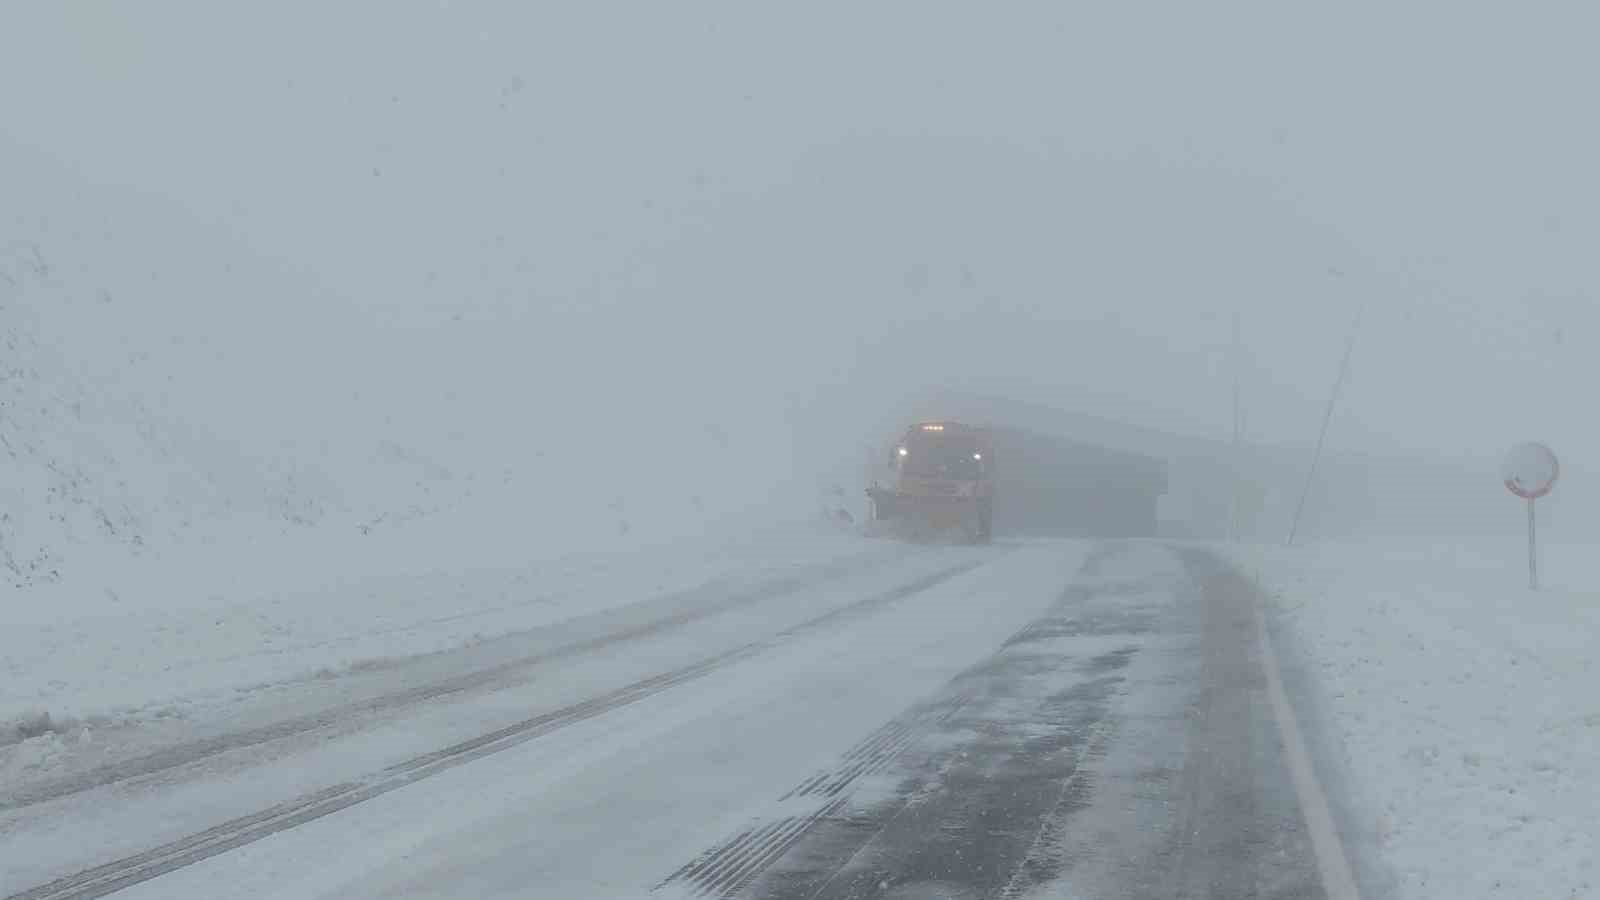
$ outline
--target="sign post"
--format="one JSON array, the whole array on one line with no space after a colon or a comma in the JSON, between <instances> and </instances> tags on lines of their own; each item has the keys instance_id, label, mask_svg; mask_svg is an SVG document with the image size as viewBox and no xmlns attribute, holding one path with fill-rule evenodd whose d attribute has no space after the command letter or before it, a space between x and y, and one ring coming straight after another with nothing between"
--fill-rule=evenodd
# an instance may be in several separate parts
<instances>
[{"instance_id":1,"label":"sign post","mask_svg":"<svg viewBox=\"0 0 1600 900\"><path fill-rule=\"evenodd\" d=\"M1536 500L1549 494L1560 473L1559 461L1549 447L1541 443L1529 442L1514 446L1503 459L1501 471L1502 480L1509 491L1527 502L1529 587L1533 590L1538 590L1537 548L1535 504Z\"/></svg>"}]
</instances>

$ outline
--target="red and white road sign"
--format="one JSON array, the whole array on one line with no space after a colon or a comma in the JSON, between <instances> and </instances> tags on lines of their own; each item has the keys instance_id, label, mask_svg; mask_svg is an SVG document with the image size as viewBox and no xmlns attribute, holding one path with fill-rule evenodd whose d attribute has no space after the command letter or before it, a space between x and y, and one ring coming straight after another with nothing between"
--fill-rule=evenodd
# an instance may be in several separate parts
<instances>
[{"instance_id":1,"label":"red and white road sign","mask_svg":"<svg viewBox=\"0 0 1600 900\"><path fill-rule=\"evenodd\" d=\"M1506 454L1501 467L1501 476L1506 488L1519 497L1530 500L1541 498L1550 492L1560 473L1559 461L1551 449L1542 443L1528 442L1516 445Z\"/></svg>"}]
</instances>

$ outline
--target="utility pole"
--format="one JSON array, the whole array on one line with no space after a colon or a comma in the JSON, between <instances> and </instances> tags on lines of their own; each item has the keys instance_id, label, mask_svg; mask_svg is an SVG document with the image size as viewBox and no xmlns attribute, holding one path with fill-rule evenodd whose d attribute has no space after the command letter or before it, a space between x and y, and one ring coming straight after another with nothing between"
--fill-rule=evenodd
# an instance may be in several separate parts
<instances>
[{"instance_id":1,"label":"utility pole","mask_svg":"<svg viewBox=\"0 0 1600 900\"><path fill-rule=\"evenodd\" d=\"M1358 307L1357 314L1347 337L1338 373L1331 390L1329 399L1305 483L1295 510L1285 543L1288 547L1293 544L1309 493L1313 484L1331 420L1340 392L1349 372L1350 363L1361 319L1361 311Z\"/></svg>"}]
</instances>

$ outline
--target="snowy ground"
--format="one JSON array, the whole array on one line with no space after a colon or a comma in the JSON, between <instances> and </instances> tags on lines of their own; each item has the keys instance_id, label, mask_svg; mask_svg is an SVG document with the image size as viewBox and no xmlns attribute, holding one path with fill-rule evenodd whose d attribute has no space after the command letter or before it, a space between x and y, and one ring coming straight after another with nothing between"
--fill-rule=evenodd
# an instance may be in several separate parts
<instances>
[{"instance_id":1,"label":"snowy ground","mask_svg":"<svg viewBox=\"0 0 1600 900\"><path fill-rule=\"evenodd\" d=\"M0 793L0 896L32 900L83 900L112 893L126 898L676 897L810 898L1275 896L1308 899L1325 895L1267 689L1255 622L1256 592L1203 548L1173 548L1150 542L1001 541L984 547L859 542L853 551L787 567L777 580L725 592L716 586L599 614L599 636L552 654L545 638L557 625L508 638L532 657L475 689L191 757L175 766L30 797ZM495 642L445 655L482 661ZM419 669L380 673L402 688ZM330 693L364 677L358 673L320 685Z\"/></svg>"},{"instance_id":2,"label":"snowy ground","mask_svg":"<svg viewBox=\"0 0 1600 900\"><path fill-rule=\"evenodd\" d=\"M775 708L759 694L798 682L810 684L811 711L874 723L990 646L1057 593L1083 556L1073 548L1018 553L1014 548L922 547L817 537L805 545L770 540L757 542L764 554L725 559L733 584L711 584L670 603L675 616L660 628L638 629L623 607L600 625L619 639L588 642L576 653L548 655L475 691L417 703L202 757L151 775L123 778L35 802L0 789L0 895L201 829L468 739L548 709L566 709L667 671L739 652L693 685L660 695L669 712L623 715L630 728L688 728L732 697L752 697L763 720L755 735L809 759L848 744L859 731L854 725L831 731L824 719ZM534 742L553 756L537 768L557 784L571 765L602 765L605 754L574 751L564 738ZM183 725L191 737L206 737L199 729L256 724L207 705L204 718ZM398 667L370 674L386 689L403 689L429 677L425 669ZM309 685L320 695L346 696L363 673ZM515 635L524 653L544 645L543 634L562 630L553 626ZM582 744L597 726L604 732L616 725L577 723L561 732ZM452 653L479 667L496 642ZM279 696L264 706L281 716L295 705ZM639 605L645 620L662 611L656 596ZM702 712L684 719L669 711L685 703ZM12 787L45 784L36 769ZM1030 586L1026 597L1012 595L1018 583ZM670 820L674 811L663 806L656 814ZM702 829L723 824L712 815ZM717 744L714 727L702 737Z\"/></svg>"},{"instance_id":3,"label":"snowy ground","mask_svg":"<svg viewBox=\"0 0 1600 900\"><path fill-rule=\"evenodd\" d=\"M1543 548L1544 590L1529 592L1524 551L1515 537L1499 542L1438 543L1396 541L1241 548L1236 555L1274 596L1281 627L1304 659L1316 697L1338 739L1326 743L1343 772L1354 845L1372 847L1402 898L1516 897L1600 897L1600 719L1594 637L1600 633L1600 575L1591 546L1557 545Z\"/></svg>"},{"instance_id":4,"label":"snowy ground","mask_svg":"<svg viewBox=\"0 0 1600 900\"><path fill-rule=\"evenodd\" d=\"M403 564L394 573L315 580L302 577L228 589L136 592L124 586L127 600L105 594L12 610L0 638L0 656L8 670L0 717L11 724L0 745L0 787L53 775L86 759L100 763L177 738L192 739L221 722L235 730L261 717L284 717L303 699L330 693L327 683L369 674L380 684L404 678L411 660L494 644L496 639L686 592L730 592L827 563L896 555L895 545L864 543L855 535L813 524L750 530L741 537L720 533L648 544L627 552L534 555L517 567L407 572Z\"/></svg>"}]
</instances>

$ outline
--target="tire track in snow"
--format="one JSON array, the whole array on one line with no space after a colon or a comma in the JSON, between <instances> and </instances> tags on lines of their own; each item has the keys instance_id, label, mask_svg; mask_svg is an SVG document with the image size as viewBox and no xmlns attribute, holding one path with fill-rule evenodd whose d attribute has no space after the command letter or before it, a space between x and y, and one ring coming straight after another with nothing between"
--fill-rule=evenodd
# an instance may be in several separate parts
<instances>
[{"instance_id":1,"label":"tire track in snow","mask_svg":"<svg viewBox=\"0 0 1600 900\"><path fill-rule=\"evenodd\" d=\"M879 727L841 755L836 766L810 776L778 799L778 814L764 823L759 819L666 877L652 888L656 894L725 900L740 896L805 840L812 844L807 863L801 864L795 896L811 896L843 885L857 873L851 863L882 840L899 841L901 813L912 808L940 809L969 802L948 786L953 771L972 767L967 752L987 748L981 757L1011 754L1031 764L1034 755L1059 756L1047 777L1038 777L1028 786L1053 788L1052 799L1039 808L1039 834L1013 853L1020 861L1010 882L1003 885L1007 897L1020 894L1047 865L1040 845L1071 811L1076 792L1084 789L1082 763L1103 747L1109 714L1104 696L1135 649L1127 647L1079 660L1075 651L1051 645L1056 640L1087 635L1120 637L1150 629L1147 619L1120 611L1116 622L1082 618L1077 607L1085 595L1119 593L1120 586L1089 588L1071 585L1049 611L1008 638L996 652L955 677L935 695ZM880 773L890 773L895 783L886 796L859 797L861 784ZM1039 747L1051 739L1032 732L1034 722L1052 725L1066 740L1050 753ZM1026 706L1026 714L1002 710L1019 700ZM1063 685L1053 673L1062 668L1069 670ZM811 809L793 809L809 800Z\"/></svg>"},{"instance_id":2,"label":"tire track in snow","mask_svg":"<svg viewBox=\"0 0 1600 900\"><path fill-rule=\"evenodd\" d=\"M885 770L914 742L958 712L971 698L970 693L961 693L916 708L883 724L841 755L838 765L814 774L779 798L779 804L810 801L816 807L807 813L781 817L759 827L754 824L691 861L658 884L657 889L681 881L697 895L726 898L736 895L798 842L816 825L839 814L851 796L846 792L860 780Z\"/></svg>"},{"instance_id":3,"label":"tire track in snow","mask_svg":"<svg viewBox=\"0 0 1600 900\"><path fill-rule=\"evenodd\" d=\"M1336 841L1314 847L1326 803L1310 802L1294 758L1309 772L1299 738L1278 733L1292 725L1271 658L1258 660L1259 609L1229 570L1204 552L1176 552L1165 565L1117 582L1096 581L1091 563L1052 610L1017 633L990 658L959 674L938 696L952 708L946 718L924 714L918 728L907 728L905 713L846 752L832 772L811 776L731 837L653 887L658 896L684 898L814 900L933 896L1017 898L1042 894L1131 898L1181 896L1355 897ZM886 758L871 782L856 774L862 760ZM1301 816L1312 820L1308 840Z\"/></svg>"},{"instance_id":4,"label":"tire track in snow","mask_svg":"<svg viewBox=\"0 0 1600 900\"><path fill-rule=\"evenodd\" d=\"M902 585L827 612L768 637L684 667L640 681L592 699L536 716L486 734L385 768L368 777L342 783L218 825L188 837L8 896L5 900L93 900L347 808L465 764L527 742L573 724L615 711L769 650L785 642L919 594L986 564L989 559L980 559L945 568ZM806 828L763 836L767 848L800 838ZM753 878L760 868L747 873Z\"/></svg>"},{"instance_id":5,"label":"tire track in snow","mask_svg":"<svg viewBox=\"0 0 1600 900\"><path fill-rule=\"evenodd\" d=\"M618 629L604 625L610 614L599 614L599 633L473 671L255 727L167 747L143 755L64 776L32 782L0 794L0 814L109 785L172 770L224 754L336 726L347 726L356 720L470 692L507 686L531 668L631 641L647 638L748 604L776 599L813 588L819 583L867 571L887 560L874 553L784 575L720 596L715 602L693 605L670 614ZM669 605L693 602L709 593L706 586L671 595Z\"/></svg>"}]
</instances>

